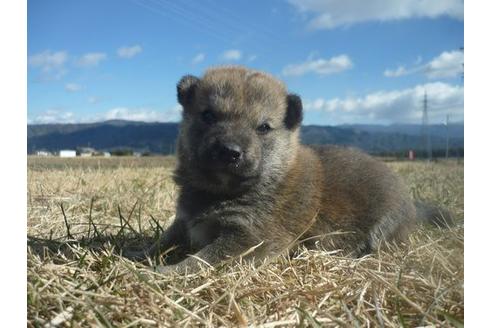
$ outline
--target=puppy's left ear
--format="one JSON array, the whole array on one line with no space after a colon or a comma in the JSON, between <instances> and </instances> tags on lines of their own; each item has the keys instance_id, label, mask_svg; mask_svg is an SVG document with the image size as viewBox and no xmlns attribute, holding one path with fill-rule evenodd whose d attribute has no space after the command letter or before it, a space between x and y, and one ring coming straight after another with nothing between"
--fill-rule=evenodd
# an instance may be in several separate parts
<instances>
[{"instance_id":1,"label":"puppy's left ear","mask_svg":"<svg viewBox=\"0 0 492 328\"><path fill-rule=\"evenodd\" d=\"M195 94L195 90L200 80L196 77L191 75L186 75L181 78L177 85L177 94L178 102L185 108L191 104L193 100Z\"/></svg>"},{"instance_id":2,"label":"puppy's left ear","mask_svg":"<svg viewBox=\"0 0 492 328\"><path fill-rule=\"evenodd\" d=\"M298 95L294 94L287 94L287 109L284 121L285 124L288 129L292 130L296 128L301 124L303 117L302 107L302 103L301 99Z\"/></svg>"}]
</instances>

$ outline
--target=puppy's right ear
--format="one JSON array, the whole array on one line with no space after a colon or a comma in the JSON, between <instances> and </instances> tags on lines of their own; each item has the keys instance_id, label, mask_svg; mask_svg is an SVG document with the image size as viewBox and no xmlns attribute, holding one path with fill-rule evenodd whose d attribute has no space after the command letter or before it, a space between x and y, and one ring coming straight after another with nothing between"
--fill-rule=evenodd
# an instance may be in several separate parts
<instances>
[{"instance_id":1,"label":"puppy's right ear","mask_svg":"<svg viewBox=\"0 0 492 328\"><path fill-rule=\"evenodd\" d=\"M200 80L196 77L191 75L185 75L180 80L177 85L177 94L178 102L185 108L191 104L195 93L196 88Z\"/></svg>"},{"instance_id":2,"label":"puppy's right ear","mask_svg":"<svg viewBox=\"0 0 492 328\"><path fill-rule=\"evenodd\" d=\"M293 130L299 126L300 126L302 121L303 115L302 110L303 112L302 100L298 95L294 94L287 94L287 110L286 115L284 119L284 123L289 130Z\"/></svg>"}]
</instances>

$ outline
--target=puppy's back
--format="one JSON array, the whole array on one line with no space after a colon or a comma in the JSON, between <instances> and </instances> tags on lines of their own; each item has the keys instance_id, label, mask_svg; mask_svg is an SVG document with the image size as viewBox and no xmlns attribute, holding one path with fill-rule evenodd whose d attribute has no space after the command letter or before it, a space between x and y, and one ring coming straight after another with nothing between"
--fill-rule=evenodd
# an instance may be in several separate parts
<instances>
[{"instance_id":1,"label":"puppy's back","mask_svg":"<svg viewBox=\"0 0 492 328\"><path fill-rule=\"evenodd\" d=\"M403 239L415 223L415 208L408 191L398 176L385 164L355 149L332 146L318 146L313 148L321 160L324 179L319 219L312 232L320 231L333 232L337 231L344 233L327 239L330 248L341 248L349 250L359 255L372 251L383 240Z\"/></svg>"}]
</instances>

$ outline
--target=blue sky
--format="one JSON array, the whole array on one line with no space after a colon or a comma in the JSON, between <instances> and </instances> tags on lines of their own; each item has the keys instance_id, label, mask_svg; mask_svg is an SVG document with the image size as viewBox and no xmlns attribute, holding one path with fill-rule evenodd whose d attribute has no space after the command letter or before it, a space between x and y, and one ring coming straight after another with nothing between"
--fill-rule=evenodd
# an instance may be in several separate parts
<instances>
[{"instance_id":1,"label":"blue sky","mask_svg":"<svg viewBox=\"0 0 492 328\"><path fill-rule=\"evenodd\" d=\"M218 65L242 65L269 72L285 82L289 90L302 96L305 110L304 124L332 125L362 123L420 123L424 92L428 94L430 122L442 124L449 113L452 121L462 121L464 104L462 71L463 53L460 49L464 44L463 1L459 0L373 0L274 0L268 1L184 0L86 0L82 1L56 0L28 1L28 123L61 123L90 122L111 119L126 119L148 121L180 121L180 109L176 101L176 82L185 74L201 75L207 67Z\"/></svg>"}]
</instances>

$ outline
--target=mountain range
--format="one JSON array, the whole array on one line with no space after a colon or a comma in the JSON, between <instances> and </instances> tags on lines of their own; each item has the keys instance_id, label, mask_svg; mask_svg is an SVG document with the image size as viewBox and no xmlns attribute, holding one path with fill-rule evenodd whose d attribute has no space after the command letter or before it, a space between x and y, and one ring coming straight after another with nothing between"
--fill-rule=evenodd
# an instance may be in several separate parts
<instances>
[{"instance_id":1,"label":"mountain range","mask_svg":"<svg viewBox=\"0 0 492 328\"><path fill-rule=\"evenodd\" d=\"M116 120L104 121L104 122L77 124L35 124L27 126L27 147L30 154L40 150L55 152L64 149L76 149L82 147L90 147L102 151L112 151L126 149L136 152L163 154L173 153L175 149L175 143L179 128L179 123L153 123ZM373 154L405 154L410 148L421 153L425 148L421 125L396 124L394 125L378 125L302 126L301 131L302 142L306 144L334 144L357 147ZM464 123L452 123L447 127L443 125L429 125L428 128L433 151L438 155L444 152L446 145L446 133L449 137L449 146L455 155L462 155L464 146Z\"/></svg>"}]
</instances>

